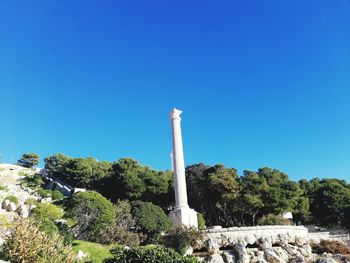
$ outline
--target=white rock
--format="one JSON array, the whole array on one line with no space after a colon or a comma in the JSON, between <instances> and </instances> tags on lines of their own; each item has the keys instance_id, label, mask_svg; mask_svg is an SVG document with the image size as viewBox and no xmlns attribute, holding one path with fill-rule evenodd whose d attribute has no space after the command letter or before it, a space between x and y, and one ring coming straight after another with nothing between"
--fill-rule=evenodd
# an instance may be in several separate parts
<instances>
[{"instance_id":1,"label":"white rock","mask_svg":"<svg viewBox=\"0 0 350 263\"><path fill-rule=\"evenodd\" d=\"M4 208L9 212L14 212L15 211L17 207L15 203L11 202Z\"/></svg>"},{"instance_id":2,"label":"white rock","mask_svg":"<svg viewBox=\"0 0 350 263\"><path fill-rule=\"evenodd\" d=\"M43 198L39 201L42 203L47 203L52 202L52 198L50 197L45 197L47 198Z\"/></svg>"},{"instance_id":3,"label":"white rock","mask_svg":"<svg viewBox=\"0 0 350 263\"><path fill-rule=\"evenodd\" d=\"M88 253L81 250L79 250L76 257L78 260L81 260L87 257L89 257L89 254Z\"/></svg>"},{"instance_id":4,"label":"white rock","mask_svg":"<svg viewBox=\"0 0 350 263\"><path fill-rule=\"evenodd\" d=\"M228 251L224 251L222 255L222 257L226 263L236 263L236 260L235 255L232 251L226 250Z\"/></svg>"},{"instance_id":5,"label":"white rock","mask_svg":"<svg viewBox=\"0 0 350 263\"><path fill-rule=\"evenodd\" d=\"M207 258L206 262L211 263L225 263L225 262L222 257L222 256L218 254L214 254L212 255L208 258Z\"/></svg>"},{"instance_id":6,"label":"white rock","mask_svg":"<svg viewBox=\"0 0 350 263\"><path fill-rule=\"evenodd\" d=\"M6 209L6 208L10 203L11 202L7 199L3 201L2 204L2 209Z\"/></svg>"}]
</instances>

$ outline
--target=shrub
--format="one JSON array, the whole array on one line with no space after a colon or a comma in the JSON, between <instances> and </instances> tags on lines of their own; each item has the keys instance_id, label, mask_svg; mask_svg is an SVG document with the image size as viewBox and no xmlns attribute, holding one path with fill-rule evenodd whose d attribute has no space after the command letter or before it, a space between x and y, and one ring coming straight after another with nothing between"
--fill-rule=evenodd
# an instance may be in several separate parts
<instances>
[{"instance_id":1,"label":"shrub","mask_svg":"<svg viewBox=\"0 0 350 263\"><path fill-rule=\"evenodd\" d=\"M41 175L39 174L35 174L33 175L29 175L24 178L21 179L22 182L27 186L32 188L36 188L40 187L44 185L44 180L43 180Z\"/></svg>"},{"instance_id":2,"label":"shrub","mask_svg":"<svg viewBox=\"0 0 350 263\"><path fill-rule=\"evenodd\" d=\"M73 243L74 239L74 237L71 231L71 230L68 225L64 224L61 224L57 225L57 226L59 234L63 237L65 246L66 245L71 245Z\"/></svg>"},{"instance_id":3,"label":"shrub","mask_svg":"<svg viewBox=\"0 0 350 263\"><path fill-rule=\"evenodd\" d=\"M158 243L160 238L160 234L165 231L169 229L171 225L170 221L164 212L160 207L153 204L149 202L136 201L132 203L132 214L136 223L136 229L145 237L144 243Z\"/></svg>"},{"instance_id":4,"label":"shrub","mask_svg":"<svg viewBox=\"0 0 350 263\"><path fill-rule=\"evenodd\" d=\"M18 198L17 197L12 195L9 195L5 197L5 200L9 200L9 201L14 203L17 204L18 204Z\"/></svg>"},{"instance_id":5,"label":"shrub","mask_svg":"<svg viewBox=\"0 0 350 263\"><path fill-rule=\"evenodd\" d=\"M54 220L62 218L62 217L64 214L64 210L55 205L50 203L39 203L38 205L33 211L36 217L41 218L46 218L50 220Z\"/></svg>"},{"instance_id":6,"label":"shrub","mask_svg":"<svg viewBox=\"0 0 350 263\"><path fill-rule=\"evenodd\" d=\"M32 198L28 198L25 200L25 204L29 206L32 205L38 206L36 205L38 205L38 201L36 199Z\"/></svg>"},{"instance_id":7,"label":"shrub","mask_svg":"<svg viewBox=\"0 0 350 263\"><path fill-rule=\"evenodd\" d=\"M46 262L69 263L74 262L74 254L70 247L65 246L61 237L57 234L49 235L39 230L38 226L30 219L26 220L20 221L18 225L14 227L10 235L6 237L5 243L3 244L1 252L3 259L11 261L12 263L33 262Z\"/></svg>"},{"instance_id":8,"label":"shrub","mask_svg":"<svg viewBox=\"0 0 350 263\"><path fill-rule=\"evenodd\" d=\"M50 190L46 190L41 188L37 190L37 193L44 198L49 197L50 197Z\"/></svg>"},{"instance_id":9,"label":"shrub","mask_svg":"<svg viewBox=\"0 0 350 263\"><path fill-rule=\"evenodd\" d=\"M202 230L206 229L206 222L203 214L197 212L197 215L198 227L201 231Z\"/></svg>"},{"instance_id":10,"label":"shrub","mask_svg":"<svg viewBox=\"0 0 350 263\"><path fill-rule=\"evenodd\" d=\"M338 241L322 240L321 240L319 244L313 243L311 243L311 245L313 252L319 254L328 253L335 254L350 255L350 247L349 247L342 243Z\"/></svg>"},{"instance_id":11,"label":"shrub","mask_svg":"<svg viewBox=\"0 0 350 263\"><path fill-rule=\"evenodd\" d=\"M286 219L285 220L282 216L278 215L271 214L267 214L258 219L257 222L258 225L290 225L292 224L290 220Z\"/></svg>"},{"instance_id":12,"label":"shrub","mask_svg":"<svg viewBox=\"0 0 350 263\"><path fill-rule=\"evenodd\" d=\"M109 201L99 193L92 191L87 191L85 192L80 192L70 197L67 202L67 216L73 218L76 223L73 227L73 230L77 238L82 240L103 243L108 243L111 241L109 239L105 239L104 233L109 230L111 226L115 224L115 220L116 216L114 208L111 202Z\"/></svg>"},{"instance_id":13,"label":"shrub","mask_svg":"<svg viewBox=\"0 0 350 263\"><path fill-rule=\"evenodd\" d=\"M9 218L5 215L4 214L0 214L0 231L2 228L6 228L11 226L11 224Z\"/></svg>"},{"instance_id":14,"label":"shrub","mask_svg":"<svg viewBox=\"0 0 350 263\"><path fill-rule=\"evenodd\" d=\"M194 257L190 256L182 256L178 253L172 249L155 246L147 247L138 247L130 249L126 249L120 246L117 246L111 250L113 257L106 260L105 259L105 263L131 263L136 262L151 263L155 262L170 263L196 263L200 262Z\"/></svg>"},{"instance_id":15,"label":"shrub","mask_svg":"<svg viewBox=\"0 0 350 263\"><path fill-rule=\"evenodd\" d=\"M121 245L125 245L131 247L138 246L140 243L140 239L137 233L133 232L132 229L134 229L135 221L132 217L131 212L131 207L129 202L125 201L118 201L118 203L114 205L115 210L116 214L115 224L110 228L110 230L105 232L106 238L110 237L110 243L114 242Z\"/></svg>"},{"instance_id":16,"label":"shrub","mask_svg":"<svg viewBox=\"0 0 350 263\"><path fill-rule=\"evenodd\" d=\"M0 191L4 191L7 190L7 186L0 185Z\"/></svg>"},{"instance_id":17,"label":"shrub","mask_svg":"<svg viewBox=\"0 0 350 263\"><path fill-rule=\"evenodd\" d=\"M51 192L52 201L53 200L59 200L63 199L64 195L59 191L57 190L55 190Z\"/></svg>"},{"instance_id":18,"label":"shrub","mask_svg":"<svg viewBox=\"0 0 350 263\"><path fill-rule=\"evenodd\" d=\"M58 228L54 222L48 218L36 218L37 222L36 221L38 228L39 226L39 230L45 232L47 234L51 235L55 233L59 233Z\"/></svg>"},{"instance_id":19,"label":"shrub","mask_svg":"<svg viewBox=\"0 0 350 263\"><path fill-rule=\"evenodd\" d=\"M169 230L167 234L162 237L162 241L165 246L173 249L179 253L183 255L185 254L186 250L189 246L195 246L197 242L203 238L203 234L199 231L193 228L179 227L174 227Z\"/></svg>"}]
</instances>

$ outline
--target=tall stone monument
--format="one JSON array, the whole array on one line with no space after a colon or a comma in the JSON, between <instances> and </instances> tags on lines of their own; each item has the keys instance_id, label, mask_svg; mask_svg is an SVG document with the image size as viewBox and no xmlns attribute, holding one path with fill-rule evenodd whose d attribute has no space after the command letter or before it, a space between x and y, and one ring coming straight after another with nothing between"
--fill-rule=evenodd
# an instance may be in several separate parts
<instances>
[{"instance_id":1,"label":"tall stone monument","mask_svg":"<svg viewBox=\"0 0 350 263\"><path fill-rule=\"evenodd\" d=\"M176 204L173 211L171 211L169 216L175 225L191 227L198 228L197 217L196 211L188 206L186 185L185 170L183 150L182 136L181 127L181 116L182 111L174 108L170 113L170 117L172 129L172 142L173 148L172 153L173 169L174 173L175 201Z\"/></svg>"}]
</instances>

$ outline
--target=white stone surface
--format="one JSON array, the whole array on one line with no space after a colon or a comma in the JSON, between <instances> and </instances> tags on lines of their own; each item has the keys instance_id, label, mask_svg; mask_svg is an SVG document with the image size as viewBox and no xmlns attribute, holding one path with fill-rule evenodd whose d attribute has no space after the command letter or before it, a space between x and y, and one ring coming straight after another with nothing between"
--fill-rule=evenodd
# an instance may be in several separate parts
<instances>
[{"instance_id":1,"label":"white stone surface","mask_svg":"<svg viewBox=\"0 0 350 263\"><path fill-rule=\"evenodd\" d=\"M187 198L187 194L185 172L185 168L184 159L182 138L181 125L181 116L182 111L174 108L170 113L170 117L172 129L172 141L173 149L172 154L174 175L175 179L174 181L175 195L175 208L171 212L169 216L175 225L185 225L183 226L198 228L197 217L197 213L193 209L189 208Z\"/></svg>"}]
</instances>

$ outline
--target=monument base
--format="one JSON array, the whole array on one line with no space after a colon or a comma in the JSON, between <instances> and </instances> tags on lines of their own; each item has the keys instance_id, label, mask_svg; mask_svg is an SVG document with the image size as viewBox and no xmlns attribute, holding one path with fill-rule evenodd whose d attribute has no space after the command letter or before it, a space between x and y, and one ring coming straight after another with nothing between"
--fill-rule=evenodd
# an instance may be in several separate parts
<instances>
[{"instance_id":1,"label":"monument base","mask_svg":"<svg viewBox=\"0 0 350 263\"><path fill-rule=\"evenodd\" d=\"M192 227L198 229L197 213L195 210L188 207L177 207L172 211L170 212L169 217L176 226L181 226L183 225L187 227Z\"/></svg>"}]
</instances>

